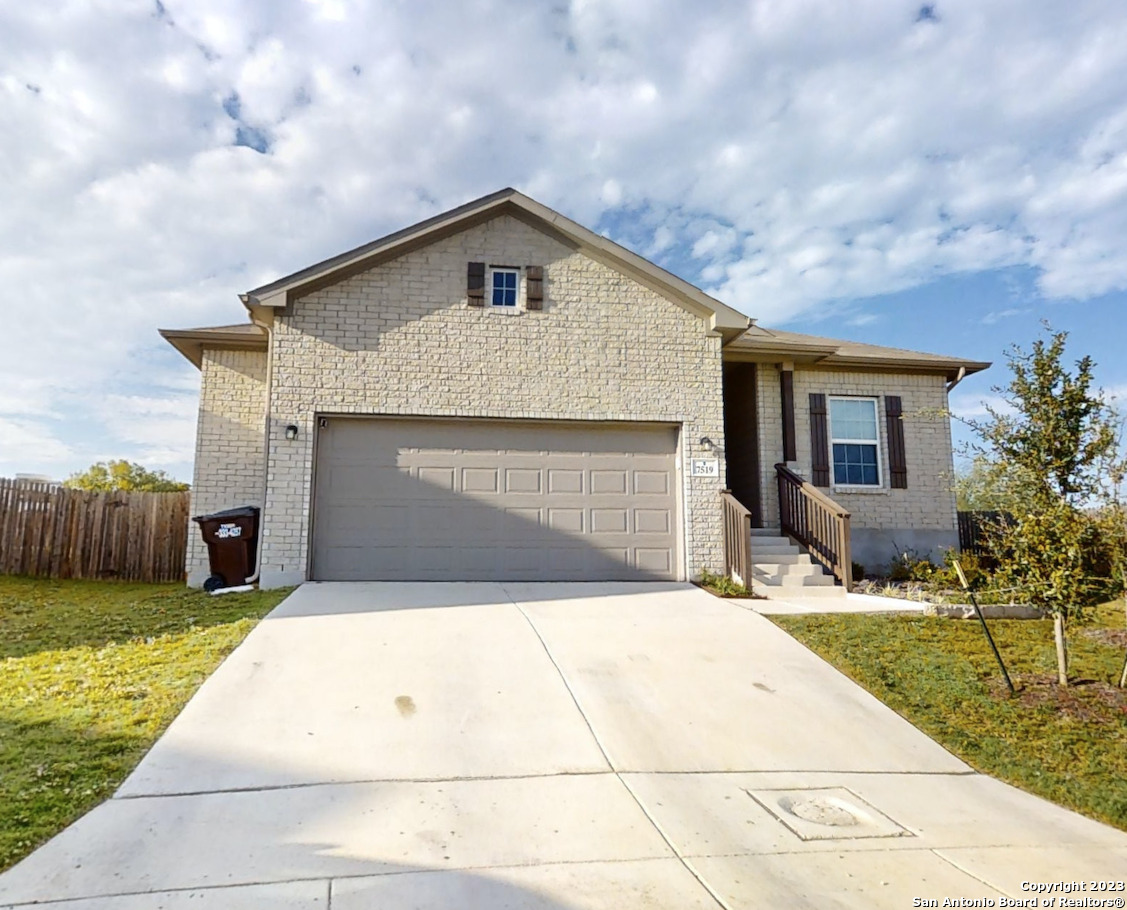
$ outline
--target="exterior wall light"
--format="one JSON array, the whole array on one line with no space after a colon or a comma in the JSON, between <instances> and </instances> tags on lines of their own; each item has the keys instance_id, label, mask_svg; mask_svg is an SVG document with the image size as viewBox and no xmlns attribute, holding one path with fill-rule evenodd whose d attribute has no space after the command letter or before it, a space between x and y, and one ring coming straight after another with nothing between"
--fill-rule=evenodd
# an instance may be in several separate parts
<instances>
[{"instance_id":1,"label":"exterior wall light","mask_svg":"<svg viewBox=\"0 0 1127 910\"><path fill-rule=\"evenodd\" d=\"M708 437L701 437L700 444L701 448L706 452L710 453L713 451L714 445L713 441Z\"/></svg>"},{"instance_id":2,"label":"exterior wall light","mask_svg":"<svg viewBox=\"0 0 1127 910\"><path fill-rule=\"evenodd\" d=\"M297 425L291 424L285 428L285 436L287 440L295 440L298 435L298 429Z\"/></svg>"}]
</instances>

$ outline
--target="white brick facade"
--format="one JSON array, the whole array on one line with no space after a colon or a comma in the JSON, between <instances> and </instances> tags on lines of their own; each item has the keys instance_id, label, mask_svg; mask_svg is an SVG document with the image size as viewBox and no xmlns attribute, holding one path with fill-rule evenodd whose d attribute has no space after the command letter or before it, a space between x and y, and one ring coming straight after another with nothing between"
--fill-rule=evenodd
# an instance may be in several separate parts
<instances>
[{"instance_id":1,"label":"white brick facade","mask_svg":"<svg viewBox=\"0 0 1127 910\"><path fill-rule=\"evenodd\" d=\"M204 351L201 366L201 391L190 511L193 516L245 505L262 506L264 486L264 439L266 404L266 352L211 349ZM189 585L199 586L209 574L207 551L196 525L191 523L186 567Z\"/></svg>"},{"instance_id":2,"label":"white brick facade","mask_svg":"<svg viewBox=\"0 0 1127 910\"><path fill-rule=\"evenodd\" d=\"M682 425L682 460L700 453L695 444L704 435L723 447L720 337L710 334L705 321L638 282L507 214L409 253L295 301L275 319L271 337L273 369L270 399L269 456L262 583L267 586L295 583L306 578L310 537L311 482L314 462L315 416L320 413L668 422ZM466 305L466 274L469 261L545 268L544 311L510 314ZM684 470L683 517L687 575L722 566L722 544L717 479L689 479ZM300 427L297 440L284 439L288 423Z\"/></svg>"},{"instance_id":3,"label":"white brick facade","mask_svg":"<svg viewBox=\"0 0 1127 910\"><path fill-rule=\"evenodd\" d=\"M795 367L793 379L797 460L789 466L809 481L812 475L809 394L874 397L878 399L878 423L880 440L881 487L869 490L827 488L827 493L851 513L854 558L871 569L888 563L898 548L911 548L938 558L943 547L957 546L957 524L953 477L952 447L945 378L940 374L869 372ZM774 465L782 459L781 399L779 373L774 365L759 364L757 376L757 395L760 419L760 468L765 526L779 527L777 482ZM884 395L901 396L908 481L907 489L890 488L888 446L884 407Z\"/></svg>"},{"instance_id":4,"label":"white brick facade","mask_svg":"<svg viewBox=\"0 0 1127 910\"><path fill-rule=\"evenodd\" d=\"M247 504L263 506L262 585L301 583L309 574L315 455L319 414L669 423L680 428L680 542L684 576L722 568L722 526L717 493L725 479L721 335L710 330L711 319L730 340L745 330L745 317L510 189L249 293L243 298L265 329L247 325L165 333L202 370L202 384L192 514ZM793 375L797 458L790 467L811 477L809 394L877 397L882 470L878 489L829 489L828 493L852 513L853 555L870 570L887 563L899 547L935 555L958 542L945 381L953 370L987 365L913 354L907 367L887 367L906 352L855 344L837 364L797 365ZM754 367L761 520L766 527L779 527L775 464L782 459L782 410L778 367L762 361ZM521 306L513 310L468 305L467 264L516 267L543 266L544 309L526 310L527 281L520 281ZM828 355L836 341L754 329L727 350L733 361ZM891 489L884 409L887 394L901 397L908 489ZM206 552L193 528L188 563L190 584L207 576ZM707 454L719 458L719 478L691 478L689 460ZM749 434L733 434L739 463L752 464ZM701 452L701 437L713 440L715 452ZM867 371L851 364L871 360L880 366ZM296 439L285 439L288 424L297 427ZM740 378L733 395L751 388Z\"/></svg>"}]
</instances>

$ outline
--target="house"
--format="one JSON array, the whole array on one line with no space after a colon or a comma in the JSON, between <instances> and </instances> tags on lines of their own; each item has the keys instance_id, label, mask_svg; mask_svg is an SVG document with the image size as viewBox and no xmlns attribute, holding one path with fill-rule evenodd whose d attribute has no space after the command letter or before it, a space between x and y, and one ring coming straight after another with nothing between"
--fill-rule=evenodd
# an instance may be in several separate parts
<instances>
[{"instance_id":1,"label":"house","mask_svg":"<svg viewBox=\"0 0 1127 910\"><path fill-rule=\"evenodd\" d=\"M259 581L267 588L316 579L684 579L725 566L720 491L727 487L751 512L756 527L780 529L779 479L783 462L809 496L817 490L850 512L853 558L871 566L890 561L896 545L933 553L957 543L947 391L986 363L770 330L661 268L508 188L240 295L251 319L246 324L161 332L202 374L192 514L251 504L263 507ZM208 576L206 551L194 533L188 558L189 584Z\"/></svg>"}]
</instances>

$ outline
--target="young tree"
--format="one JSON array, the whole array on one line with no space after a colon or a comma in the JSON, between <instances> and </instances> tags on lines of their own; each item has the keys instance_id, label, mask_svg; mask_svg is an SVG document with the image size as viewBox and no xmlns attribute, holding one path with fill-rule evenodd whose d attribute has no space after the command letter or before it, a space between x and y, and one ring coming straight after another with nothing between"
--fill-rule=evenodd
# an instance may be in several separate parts
<instances>
[{"instance_id":1,"label":"young tree","mask_svg":"<svg viewBox=\"0 0 1127 910\"><path fill-rule=\"evenodd\" d=\"M187 491L190 485L174 480L161 470L151 471L138 464L122 460L112 460L107 462L98 462L83 472L73 474L62 483L66 487L94 492L127 491L174 492Z\"/></svg>"},{"instance_id":2,"label":"young tree","mask_svg":"<svg viewBox=\"0 0 1127 910\"><path fill-rule=\"evenodd\" d=\"M1117 444L1113 415L1099 390L1092 390L1094 362L1087 355L1076 362L1074 373L1063 364L1067 332L1052 333L1046 323L1047 340L1037 339L1028 353L1015 345L1006 355L1012 376L1008 386L995 388L1009 407L1003 411L988 406L989 419L970 423L981 439L980 456L1004 476L1017 497L1012 511L1014 522L996 533L994 543L1003 581L1021 589L1028 601L1053 616L1060 685L1068 685L1067 632L1068 622L1099 601L1108 588L1092 577L1093 554L1100 537L1096 521L1086 511L1099 497L1103 467L1115 456Z\"/></svg>"},{"instance_id":3,"label":"young tree","mask_svg":"<svg viewBox=\"0 0 1127 910\"><path fill-rule=\"evenodd\" d=\"M1007 474L1003 465L979 455L967 466L957 470L955 480L957 507L960 511L999 512L1015 512L1022 507L1021 493L1018 482Z\"/></svg>"}]
</instances>

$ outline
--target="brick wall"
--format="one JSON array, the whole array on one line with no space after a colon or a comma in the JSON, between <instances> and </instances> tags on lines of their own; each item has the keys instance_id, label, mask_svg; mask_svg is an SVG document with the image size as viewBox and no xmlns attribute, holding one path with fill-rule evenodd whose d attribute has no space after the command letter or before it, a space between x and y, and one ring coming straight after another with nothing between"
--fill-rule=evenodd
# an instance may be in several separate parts
<instances>
[{"instance_id":1,"label":"brick wall","mask_svg":"<svg viewBox=\"0 0 1127 910\"><path fill-rule=\"evenodd\" d=\"M882 471L881 486L870 491L827 489L829 496L851 511L855 553L867 558L857 560L882 566L895 552L895 547L916 549L938 558L941 548L957 544L957 531L951 435L944 376L932 374L892 373L803 368L795 366L794 385L797 460L789 466L808 480L811 476L809 394L877 397ZM778 370L772 365L760 364L757 377L761 419L760 458L765 525L778 528L778 500L774 466L782 456L781 409ZM899 395L902 399L905 448L908 473L908 489L890 489L883 395Z\"/></svg>"},{"instance_id":2,"label":"brick wall","mask_svg":"<svg viewBox=\"0 0 1127 910\"><path fill-rule=\"evenodd\" d=\"M705 435L723 446L720 339L709 335L704 322L645 286L510 216L501 216L307 296L276 317L272 338L274 370L270 409L270 493L267 500L263 584L287 584L304 579L307 565L315 413L332 413L675 422L683 425L683 458L697 454L695 442ZM466 267L468 262L545 266L544 311L512 314L466 305ZM717 498L719 480L686 477L683 491L686 563L689 574L722 565L722 536ZM284 427L292 422L301 428L297 441L284 439Z\"/></svg>"},{"instance_id":3,"label":"brick wall","mask_svg":"<svg viewBox=\"0 0 1127 910\"><path fill-rule=\"evenodd\" d=\"M266 352L223 350L205 350L201 366L201 390L191 502L191 516L244 505L262 505L264 475L264 439L266 396ZM189 528L189 542L186 567L189 585L199 586L209 574L207 552L196 524L192 522Z\"/></svg>"}]
</instances>

